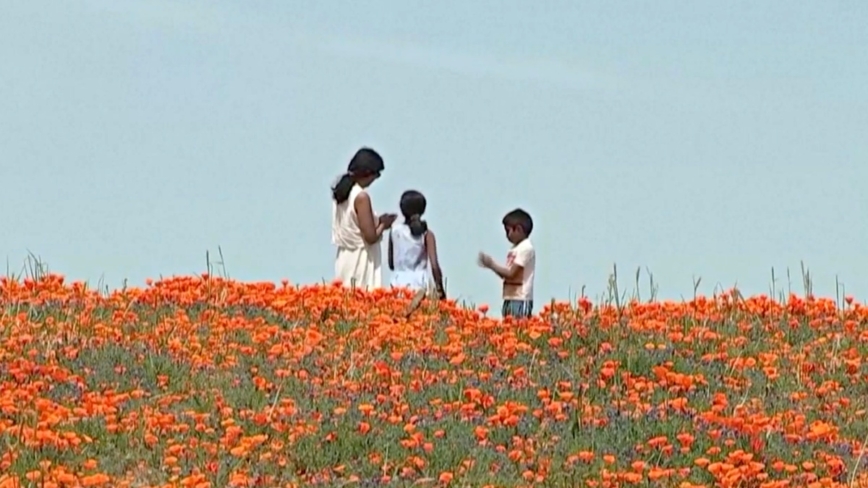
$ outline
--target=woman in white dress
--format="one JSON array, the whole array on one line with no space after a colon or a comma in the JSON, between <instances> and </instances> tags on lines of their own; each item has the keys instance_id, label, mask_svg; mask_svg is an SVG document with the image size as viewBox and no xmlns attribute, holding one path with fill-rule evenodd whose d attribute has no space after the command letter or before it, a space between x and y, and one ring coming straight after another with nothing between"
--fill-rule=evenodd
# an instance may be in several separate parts
<instances>
[{"instance_id":1,"label":"woman in white dress","mask_svg":"<svg viewBox=\"0 0 868 488\"><path fill-rule=\"evenodd\" d=\"M335 263L335 277L344 285L369 290L382 287L381 249L380 244L383 233L390 228L397 216L393 214L384 214L378 218L373 212L371 201L366 189L379 178L384 170L383 158L371 148L361 148L350 161L346 174L342 175L332 189L333 202L332 241L337 248Z\"/></svg>"}]
</instances>

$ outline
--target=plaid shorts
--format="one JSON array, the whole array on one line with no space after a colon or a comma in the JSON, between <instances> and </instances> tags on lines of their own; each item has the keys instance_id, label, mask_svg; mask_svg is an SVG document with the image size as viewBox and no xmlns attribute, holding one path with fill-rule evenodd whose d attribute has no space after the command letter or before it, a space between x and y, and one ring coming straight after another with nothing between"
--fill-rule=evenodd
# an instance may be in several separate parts
<instances>
[{"instance_id":1,"label":"plaid shorts","mask_svg":"<svg viewBox=\"0 0 868 488\"><path fill-rule=\"evenodd\" d=\"M532 300L520 300L508 299L503 301L502 312L502 316L505 317L511 316L517 318L528 318L532 316L533 302Z\"/></svg>"}]
</instances>

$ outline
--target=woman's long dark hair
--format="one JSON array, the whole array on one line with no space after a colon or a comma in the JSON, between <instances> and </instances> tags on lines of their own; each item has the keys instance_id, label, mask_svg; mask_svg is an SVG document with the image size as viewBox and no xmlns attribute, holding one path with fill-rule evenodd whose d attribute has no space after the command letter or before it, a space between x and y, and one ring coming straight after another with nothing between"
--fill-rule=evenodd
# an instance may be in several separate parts
<instances>
[{"instance_id":1,"label":"woman's long dark hair","mask_svg":"<svg viewBox=\"0 0 868 488\"><path fill-rule=\"evenodd\" d=\"M343 174L332 189L332 195L334 200L338 205L347 201L354 185L358 179L375 174L380 173L384 170L384 163L382 158L375 150L365 147L357 151L351 160L348 166L347 172Z\"/></svg>"},{"instance_id":2,"label":"woman's long dark hair","mask_svg":"<svg viewBox=\"0 0 868 488\"><path fill-rule=\"evenodd\" d=\"M350 173L346 173L340 177L340 178L332 190L333 198L338 205L348 200L350 193L355 182L353 177Z\"/></svg>"}]
</instances>

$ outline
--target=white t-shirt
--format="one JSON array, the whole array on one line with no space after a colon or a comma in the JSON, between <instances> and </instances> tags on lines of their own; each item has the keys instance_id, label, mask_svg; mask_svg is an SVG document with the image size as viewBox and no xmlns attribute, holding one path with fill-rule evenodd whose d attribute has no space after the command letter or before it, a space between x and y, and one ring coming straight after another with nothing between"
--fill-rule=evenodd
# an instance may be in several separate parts
<instances>
[{"instance_id":1,"label":"white t-shirt","mask_svg":"<svg viewBox=\"0 0 868 488\"><path fill-rule=\"evenodd\" d=\"M503 299L528 300L533 300L533 284L535 269L535 250L529 238L526 239L514 246L509 252L507 256L506 266L509 267L514 263L523 267L523 271L520 282L503 280Z\"/></svg>"}]
</instances>

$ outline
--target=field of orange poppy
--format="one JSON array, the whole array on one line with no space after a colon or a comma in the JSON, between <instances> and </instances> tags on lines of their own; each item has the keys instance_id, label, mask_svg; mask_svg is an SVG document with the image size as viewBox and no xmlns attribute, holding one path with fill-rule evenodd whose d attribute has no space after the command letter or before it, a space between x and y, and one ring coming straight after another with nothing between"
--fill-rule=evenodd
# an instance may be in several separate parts
<instances>
[{"instance_id":1,"label":"field of orange poppy","mask_svg":"<svg viewBox=\"0 0 868 488\"><path fill-rule=\"evenodd\" d=\"M548 305L530 320L500 320L450 302L428 303L407 318L408 292L388 290L366 293L333 285L252 284L204 276L174 278L103 294L53 274L34 279L4 279L0 285L0 488L98 486L112 487L377 486L484 486L840 487L860 484L868 459L862 452L868 432L868 308L856 302L792 296L783 303L764 296L744 298L734 291L684 302L630 302L614 305L579 302Z\"/></svg>"}]
</instances>

